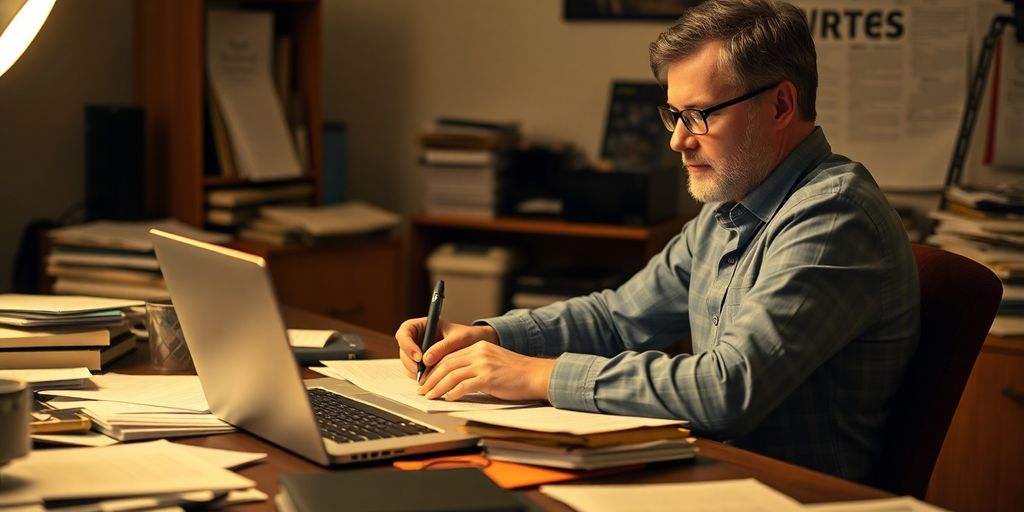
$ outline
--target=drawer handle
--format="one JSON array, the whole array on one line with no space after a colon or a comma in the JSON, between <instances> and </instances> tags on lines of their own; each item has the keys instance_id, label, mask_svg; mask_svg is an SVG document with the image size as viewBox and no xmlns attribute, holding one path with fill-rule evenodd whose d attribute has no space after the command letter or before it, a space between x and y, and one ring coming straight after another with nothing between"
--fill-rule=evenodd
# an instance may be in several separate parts
<instances>
[{"instance_id":1,"label":"drawer handle","mask_svg":"<svg viewBox=\"0 0 1024 512\"><path fill-rule=\"evenodd\" d=\"M1009 386L1007 386L1001 389L1002 394L1021 405L1024 405L1024 392L1017 390Z\"/></svg>"}]
</instances>

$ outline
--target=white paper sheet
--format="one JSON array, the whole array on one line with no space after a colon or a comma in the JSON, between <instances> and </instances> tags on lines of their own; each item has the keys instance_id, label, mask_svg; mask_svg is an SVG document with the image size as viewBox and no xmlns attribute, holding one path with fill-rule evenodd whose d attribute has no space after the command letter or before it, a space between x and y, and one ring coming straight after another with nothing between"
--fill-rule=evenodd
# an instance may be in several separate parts
<instances>
[{"instance_id":1,"label":"white paper sheet","mask_svg":"<svg viewBox=\"0 0 1024 512\"><path fill-rule=\"evenodd\" d=\"M0 294L0 311L18 313L43 313L55 315L71 315L143 305L143 301L78 296L50 295Z\"/></svg>"},{"instance_id":2,"label":"white paper sheet","mask_svg":"<svg viewBox=\"0 0 1024 512\"><path fill-rule=\"evenodd\" d=\"M629 416L623 416L583 412L560 409L552 407L533 407L528 409L511 409L482 413L474 411L456 412L453 416L473 421L506 427L545 432L567 433L577 435L584 435L646 427L674 425L684 426L686 421Z\"/></svg>"},{"instance_id":3,"label":"white paper sheet","mask_svg":"<svg viewBox=\"0 0 1024 512\"><path fill-rule=\"evenodd\" d=\"M197 376L189 375L131 375L111 373L91 377L98 389L62 390L43 390L40 395L72 397L93 400L102 400L159 406L199 412L209 412L209 407Z\"/></svg>"},{"instance_id":4,"label":"white paper sheet","mask_svg":"<svg viewBox=\"0 0 1024 512\"><path fill-rule=\"evenodd\" d=\"M753 479L685 483L630 485L544 485L539 488L542 493L566 504L579 512L617 512L625 510L636 512L676 511L683 510L694 512L780 512L804 510L799 502Z\"/></svg>"},{"instance_id":5,"label":"white paper sheet","mask_svg":"<svg viewBox=\"0 0 1024 512\"><path fill-rule=\"evenodd\" d=\"M287 335L289 340L289 344L294 347L319 348L323 348L331 338L339 335L338 331L334 330L306 329L287 329Z\"/></svg>"},{"instance_id":6,"label":"white paper sheet","mask_svg":"<svg viewBox=\"0 0 1024 512\"><path fill-rule=\"evenodd\" d=\"M76 448L34 451L24 458L17 459L4 469L3 479L0 483L0 506L38 503L44 499L66 499L117 496L140 496L201 490L227 490L252 488L255 482L229 471L211 464L180 445L163 441L127 444L99 448Z\"/></svg>"},{"instance_id":7,"label":"white paper sheet","mask_svg":"<svg viewBox=\"0 0 1024 512\"><path fill-rule=\"evenodd\" d=\"M101 447L114 445L120 443L116 439L95 431L89 431L84 433L68 434L31 434L31 440L53 445L88 447Z\"/></svg>"},{"instance_id":8,"label":"white paper sheet","mask_svg":"<svg viewBox=\"0 0 1024 512\"><path fill-rule=\"evenodd\" d=\"M335 371L337 375L363 389L425 412L443 412L477 410L489 410L520 407L537 404L534 402L508 402L480 393L469 395L458 401L430 400L418 394L416 381L408 377L399 359L375 359L367 360L323 361L320 362Z\"/></svg>"},{"instance_id":9,"label":"white paper sheet","mask_svg":"<svg viewBox=\"0 0 1024 512\"><path fill-rule=\"evenodd\" d=\"M34 384L51 383L57 382L64 383L71 381L79 381L93 377L88 368L81 367L78 368L36 369L10 369L0 370L0 378L7 379L15 379L20 380Z\"/></svg>"},{"instance_id":10,"label":"white paper sheet","mask_svg":"<svg viewBox=\"0 0 1024 512\"><path fill-rule=\"evenodd\" d=\"M941 512L945 510L920 501L910 496L903 497L847 502L826 503L807 505L803 509L812 512Z\"/></svg>"},{"instance_id":11,"label":"white paper sheet","mask_svg":"<svg viewBox=\"0 0 1024 512\"><path fill-rule=\"evenodd\" d=\"M176 446L185 450L213 465L226 469L235 469L245 465L266 460L268 456L266 453L238 451L197 446L182 444L178 443Z\"/></svg>"}]
</instances>

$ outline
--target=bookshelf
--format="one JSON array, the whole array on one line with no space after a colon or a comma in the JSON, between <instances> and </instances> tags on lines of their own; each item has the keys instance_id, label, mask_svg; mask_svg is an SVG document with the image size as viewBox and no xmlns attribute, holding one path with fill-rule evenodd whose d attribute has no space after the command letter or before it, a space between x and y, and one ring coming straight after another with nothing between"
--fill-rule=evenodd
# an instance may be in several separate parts
<instances>
[{"instance_id":1,"label":"bookshelf","mask_svg":"<svg viewBox=\"0 0 1024 512\"><path fill-rule=\"evenodd\" d=\"M205 175L205 152L211 149L204 146L204 113L206 109L205 25L206 11L210 8L251 8L274 12L274 35L288 35L294 47L293 66L293 87L305 98L305 117L309 130L309 167L297 181L313 183L314 197L319 197L321 170L321 107L322 13L320 0L252 0L232 1L196 0L136 0L133 7L134 79L134 99L146 112L146 153L147 203L157 215L168 215L200 228L205 220L204 195L208 188L244 184L240 179Z\"/></svg>"},{"instance_id":2,"label":"bookshelf","mask_svg":"<svg viewBox=\"0 0 1024 512\"><path fill-rule=\"evenodd\" d=\"M207 174L210 135L206 133L207 87L205 50L207 10L212 8L265 10L274 13L274 37L288 36L292 46L292 88L304 98L304 114L309 140L309 164L303 175L286 183L312 183L314 199L321 197L322 123L322 7L321 0L136 0L133 5L134 99L146 112L146 140L147 203L153 215L173 217L195 227L203 227L206 218L205 195L211 189L248 184L243 179ZM401 286L401 241L393 237L358 237L325 247L289 246L282 247L237 240L232 246L266 258L280 302L382 331L395 331L403 302Z\"/></svg>"},{"instance_id":3,"label":"bookshelf","mask_svg":"<svg viewBox=\"0 0 1024 512\"><path fill-rule=\"evenodd\" d=\"M431 285L425 263L430 252L440 244L449 242L516 247L524 251L528 264L535 268L562 268L583 263L589 265L632 273L641 269L653 255L657 254L672 237L680 232L687 218L679 217L652 226L630 226L568 222L560 220L511 217L481 218L419 214L411 217L409 240L410 261L406 317L424 316L424 309Z\"/></svg>"}]
</instances>

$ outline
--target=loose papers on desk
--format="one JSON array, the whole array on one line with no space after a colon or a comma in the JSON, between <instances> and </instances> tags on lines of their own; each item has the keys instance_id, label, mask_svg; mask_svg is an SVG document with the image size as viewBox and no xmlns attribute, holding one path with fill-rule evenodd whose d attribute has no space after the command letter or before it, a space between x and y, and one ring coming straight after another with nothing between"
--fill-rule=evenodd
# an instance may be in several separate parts
<instances>
[{"instance_id":1,"label":"loose papers on desk","mask_svg":"<svg viewBox=\"0 0 1024 512\"><path fill-rule=\"evenodd\" d=\"M32 505L47 500L56 500L139 496L196 491L226 491L254 488L255 482L209 462L178 444L161 441L98 448L77 448L32 451L28 456L14 461L4 469L3 479L0 483L0 506Z\"/></svg>"},{"instance_id":2,"label":"loose papers on desk","mask_svg":"<svg viewBox=\"0 0 1024 512\"><path fill-rule=\"evenodd\" d=\"M224 433L233 432L235 428L209 413L201 413L147 405L118 402L87 400L79 401L58 398L49 402L50 405L59 409L78 409L92 420L94 429L116 440L126 441Z\"/></svg>"},{"instance_id":3,"label":"loose papers on desk","mask_svg":"<svg viewBox=\"0 0 1024 512\"><path fill-rule=\"evenodd\" d=\"M646 427L683 426L688 422L682 420L662 419L633 416L624 416L574 411L549 407L535 407L528 409L512 409L482 413L473 411L457 412L451 415L468 420L486 424L518 429L557 433L566 433L576 435L587 435Z\"/></svg>"},{"instance_id":4,"label":"loose papers on desk","mask_svg":"<svg viewBox=\"0 0 1024 512\"><path fill-rule=\"evenodd\" d=\"M346 380L363 389L425 412L440 412L499 409L521 407L538 404L536 402L511 402L498 399L482 393L474 393L466 396L458 401L430 400L418 394L416 381L408 377L399 359L364 360L322 361L330 371L315 370L325 375Z\"/></svg>"},{"instance_id":5,"label":"loose papers on desk","mask_svg":"<svg viewBox=\"0 0 1024 512\"><path fill-rule=\"evenodd\" d=\"M689 512L781 512L802 510L802 504L754 479L737 480L643 485L544 485L540 487L540 492L569 506L579 512L618 512L624 510L642 510L646 512L674 512L684 507Z\"/></svg>"},{"instance_id":6,"label":"loose papers on desk","mask_svg":"<svg viewBox=\"0 0 1024 512\"><path fill-rule=\"evenodd\" d=\"M85 366L76 368L36 369L10 369L0 370L0 379L13 379L20 380L30 383L34 389L79 388L93 375Z\"/></svg>"},{"instance_id":7,"label":"loose papers on desk","mask_svg":"<svg viewBox=\"0 0 1024 512\"><path fill-rule=\"evenodd\" d=\"M209 407L197 376L189 375L132 375L109 373L102 375L94 375L91 380L96 388L73 390L44 390L39 393L44 395L149 405L195 412L209 412Z\"/></svg>"}]
</instances>

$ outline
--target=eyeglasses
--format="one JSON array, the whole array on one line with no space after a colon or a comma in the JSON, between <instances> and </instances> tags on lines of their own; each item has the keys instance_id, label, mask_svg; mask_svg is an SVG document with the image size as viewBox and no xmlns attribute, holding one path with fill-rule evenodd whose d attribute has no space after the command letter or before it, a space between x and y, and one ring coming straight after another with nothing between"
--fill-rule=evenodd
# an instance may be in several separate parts
<instances>
[{"instance_id":1,"label":"eyeglasses","mask_svg":"<svg viewBox=\"0 0 1024 512\"><path fill-rule=\"evenodd\" d=\"M691 134L700 135L708 133L707 116L714 112L747 100L777 86L781 81L757 89L737 97L718 104L705 109L684 109L678 111L667 105L658 106L659 114L667 130L673 133L680 120Z\"/></svg>"}]
</instances>

